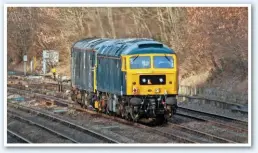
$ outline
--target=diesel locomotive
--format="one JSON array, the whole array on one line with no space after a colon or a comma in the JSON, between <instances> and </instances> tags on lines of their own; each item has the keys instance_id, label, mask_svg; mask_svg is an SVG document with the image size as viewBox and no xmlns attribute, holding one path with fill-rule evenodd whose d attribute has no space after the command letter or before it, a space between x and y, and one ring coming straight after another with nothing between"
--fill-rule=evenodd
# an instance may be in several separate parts
<instances>
[{"instance_id":1,"label":"diesel locomotive","mask_svg":"<svg viewBox=\"0 0 258 153\"><path fill-rule=\"evenodd\" d=\"M152 39L143 38L131 39L119 39L97 38L87 38L74 43L71 49L71 73L72 93L71 98L85 108L91 108L104 113L117 115L130 120L137 121L142 119L162 122L173 116L177 108L178 80L178 66L177 57L174 51L165 45Z\"/></svg>"}]
</instances>

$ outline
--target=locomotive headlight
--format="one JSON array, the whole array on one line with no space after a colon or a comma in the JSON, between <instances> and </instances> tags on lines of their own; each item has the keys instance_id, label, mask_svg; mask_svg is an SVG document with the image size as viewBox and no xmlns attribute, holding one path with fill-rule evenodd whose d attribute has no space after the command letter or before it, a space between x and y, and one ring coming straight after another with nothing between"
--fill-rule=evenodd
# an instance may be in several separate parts
<instances>
[{"instance_id":1,"label":"locomotive headlight","mask_svg":"<svg viewBox=\"0 0 258 153\"><path fill-rule=\"evenodd\" d=\"M154 92L159 93L160 91L160 89L158 88L154 90L156 91Z\"/></svg>"},{"instance_id":2,"label":"locomotive headlight","mask_svg":"<svg viewBox=\"0 0 258 153\"><path fill-rule=\"evenodd\" d=\"M142 80L143 83L146 83L147 80L144 78Z\"/></svg>"},{"instance_id":3,"label":"locomotive headlight","mask_svg":"<svg viewBox=\"0 0 258 153\"><path fill-rule=\"evenodd\" d=\"M161 78L158 80L162 83L164 80Z\"/></svg>"}]
</instances>

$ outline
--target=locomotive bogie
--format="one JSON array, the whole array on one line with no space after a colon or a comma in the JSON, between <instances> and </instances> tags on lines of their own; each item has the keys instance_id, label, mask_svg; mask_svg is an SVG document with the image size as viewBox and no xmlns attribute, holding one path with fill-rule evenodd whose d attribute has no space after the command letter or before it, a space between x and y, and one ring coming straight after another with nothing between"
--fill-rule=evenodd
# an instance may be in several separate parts
<instances>
[{"instance_id":1,"label":"locomotive bogie","mask_svg":"<svg viewBox=\"0 0 258 153\"><path fill-rule=\"evenodd\" d=\"M120 117L128 119L135 121L137 121L142 118L160 118L163 116L164 120L170 118L175 113L177 106L177 104L176 97L172 97L158 96L137 96L139 97L125 96L109 95L106 93L100 93L98 97L97 94L92 93L92 95L88 93L85 91L81 91L79 92L74 92L72 93L77 93L76 98L77 102L84 108L89 108L93 107L96 111L112 115L120 116Z\"/></svg>"}]
</instances>

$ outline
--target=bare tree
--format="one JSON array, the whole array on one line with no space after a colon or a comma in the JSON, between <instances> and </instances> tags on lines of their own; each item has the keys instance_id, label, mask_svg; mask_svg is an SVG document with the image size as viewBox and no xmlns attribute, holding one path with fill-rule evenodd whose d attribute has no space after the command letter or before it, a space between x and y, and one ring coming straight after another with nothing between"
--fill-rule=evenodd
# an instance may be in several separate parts
<instances>
[{"instance_id":1,"label":"bare tree","mask_svg":"<svg viewBox=\"0 0 258 153\"><path fill-rule=\"evenodd\" d=\"M8 12L8 27L7 31L9 40L8 38L9 43L7 44L15 44L17 51L16 49L16 54L18 58L19 61L22 61L23 55L26 55L28 52L33 43L33 39L35 35L35 15L37 14L36 9L30 8L20 8L18 7L13 10Z\"/></svg>"},{"instance_id":2,"label":"bare tree","mask_svg":"<svg viewBox=\"0 0 258 153\"><path fill-rule=\"evenodd\" d=\"M113 17L112 8L107 8L109 22L111 29L112 33L112 37L115 38L116 38L116 34L114 24Z\"/></svg>"},{"instance_id":3,"label":"bare tree","mask_svg":"<svg viewBox=\"0 0 258 153\"><path fill-rule=\"evenodd\" d=\"M67 58L70 54L70 48L75 41L88 37L111 37L115 38L134 37L151 37L166 44L176 51L179 59L180 69L180 78L187 77L193 75L197 75L201 72L211 72L236 74L240 76L247 77L248 63L248 13L247 8L215 8L181 7L147 8L142 7L138 8L79 8L18 8L8 8L7 20L8 24L8 55L9 61L21 61L24 54L30 53L41 57L43 50L60 50L60 60L64 65L68 63Z\"/></svg>"},{"instance_id":4,"label":"bare tree","mask_svg":"<svg viewBox=\"0 0 258 153\"><path fill-rule=\"evenodd\" d=\"M101 12L101 8L96 8L96 11L98 23L100 30L101 37L105 37L105 32L103 26Z\"/></svg>"}]
</instances>

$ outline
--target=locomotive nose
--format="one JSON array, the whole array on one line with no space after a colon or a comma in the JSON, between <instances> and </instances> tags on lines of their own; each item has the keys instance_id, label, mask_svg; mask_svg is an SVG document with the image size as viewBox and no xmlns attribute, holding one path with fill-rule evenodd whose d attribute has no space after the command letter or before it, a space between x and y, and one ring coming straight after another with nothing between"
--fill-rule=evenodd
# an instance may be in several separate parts
<instances>
[{"instance_id":1,"label":"locomotive nose","mask_svg":"<svg viewBox=\"0 0 258 153\"><path fill-rule=\"evenodd\" d=\"M162 95L175 94L177 93L176 88L177 90L176 84L173 84L171 83L175 81L175 74L171 73L165 74L167 73L162 73L164 74L133 74L132 77L131 82L132 80L132 85L129 87L132 92L131 94L134 95Z\"/></svg>"}]
</instances>

